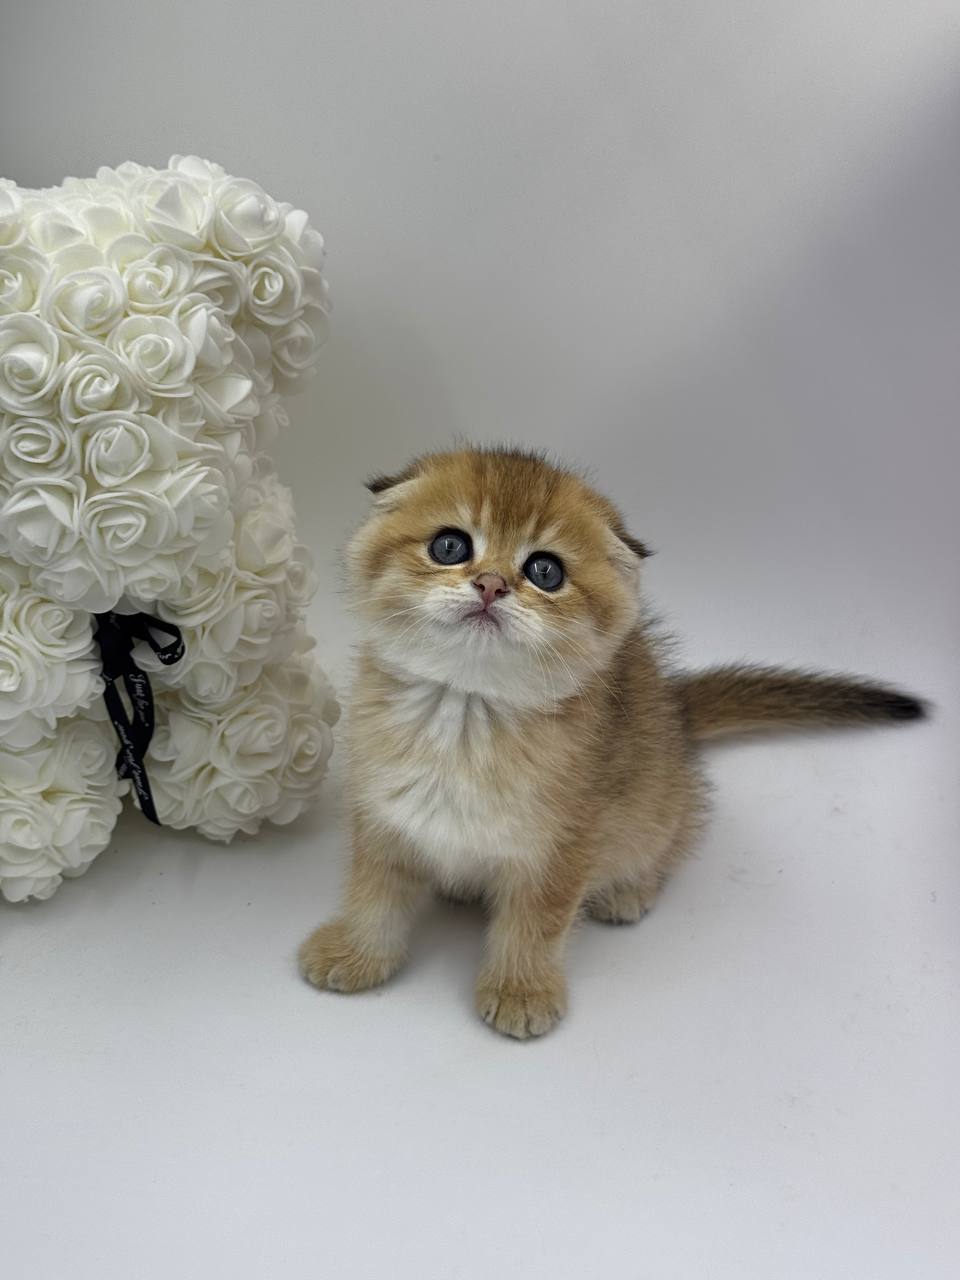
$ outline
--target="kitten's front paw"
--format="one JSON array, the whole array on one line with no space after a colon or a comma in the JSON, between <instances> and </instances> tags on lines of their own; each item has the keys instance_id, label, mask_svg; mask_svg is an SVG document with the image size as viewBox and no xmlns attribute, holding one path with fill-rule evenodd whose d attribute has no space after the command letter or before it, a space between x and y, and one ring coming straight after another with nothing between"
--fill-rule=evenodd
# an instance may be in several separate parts
<instances>
[{"instance_id":1,"label":"kitten's front paw","mask_svg":"<svg viewBox=\"0 0 960 1280\"><path fill-rule=\"evenodd\" d=\"M563 1016L567 1005L565 984L559 979L536 989L526 989L494 985L481 982L476 990L476 1007L484 1021L501 1033L521 1040L546 1034Z\"/></svg>"},{"instance_id":2,"label":"kitten's front paw","mask_svg":"<svg viewBox=\"0 0 960 1280\"><path fill-rule=\"evenodd\" d=\"M353 993L368 989L384 982L401 967L403 955L387 956L364 950L353 941L344 922L334 921L317 929L301 946L298 957L301 974L312 984L323 989L344 993Z\"/></svg>"}]
</instances>

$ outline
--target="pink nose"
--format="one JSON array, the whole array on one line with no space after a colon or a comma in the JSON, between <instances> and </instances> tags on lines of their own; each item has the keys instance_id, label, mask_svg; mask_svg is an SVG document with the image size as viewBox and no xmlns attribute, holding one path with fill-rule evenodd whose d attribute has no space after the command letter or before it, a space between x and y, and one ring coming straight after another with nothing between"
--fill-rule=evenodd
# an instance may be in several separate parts
<instances>
[{"instance_id":1,"label":"pink nose","mask_svg":"<svg viewBox=\"0 0 960 1280\"><path fill-rule=\"evenodd\" d=\"M484 607L488 607L495 600L507 594L509 589L505 580L501 575L494 573L483 573L473 580L473 585L481 594Z\"/></svg>"}]
</instances>

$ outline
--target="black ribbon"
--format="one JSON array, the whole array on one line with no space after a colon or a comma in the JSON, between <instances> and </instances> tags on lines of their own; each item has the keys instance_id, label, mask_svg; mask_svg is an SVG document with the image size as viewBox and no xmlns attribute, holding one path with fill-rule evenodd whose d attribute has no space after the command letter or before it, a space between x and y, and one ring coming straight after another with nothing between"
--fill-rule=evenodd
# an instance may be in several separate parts
<instances>
[{"instance_id":1,"label":"black ribbon","mask_svg":"<svg viewBox=\"0 0 960 1280\"><path fill-rule=\"evenodd\" d=\"M179 629L171 624L145 613L123 614L110 611L94 615L96 622L94 637L100 649L104 682L104 699L120 745L116 766L120 778L129 778L136 791L142 813L154 824L160 825L144 764L144 757L154 730L154 703L149 679L133 659L133 649L138 642L145 641L165 666L180 660L184 652L184 644ZM117 685L122 680L134 714L131 719ZM172 637L162 644L153 633Z\"/></svg>"}]
</instances>

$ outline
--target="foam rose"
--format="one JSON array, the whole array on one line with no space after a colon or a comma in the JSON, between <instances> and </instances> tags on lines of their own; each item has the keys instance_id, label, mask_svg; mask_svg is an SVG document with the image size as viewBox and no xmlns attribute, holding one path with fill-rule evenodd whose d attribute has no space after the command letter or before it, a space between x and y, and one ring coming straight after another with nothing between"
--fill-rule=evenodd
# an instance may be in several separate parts
<instances>
[{"instance_id":1,"label":"foam rose","mask_svg":"<svg viewBox=\"0 0 960 1280\"><path fill-rule=\"evenodd\" d=\"M108 344L129 369L136 385L148 394L159 396L178 396L191 394L192 388L188 385L196 363L196 351L175 323L167 317L158 316L129 316L120 322L109 336Z\"/></svg>"},{"instance_id":2,"label":"foam rose","mask_svg":"<svg viewBox=\"0 0 960 1280\"><path fill-rule=\"evenodd\" d=\"M6 248L0 256L0 315L35 311L38 307L43 285L49 271L48 260L35 249L25 244L14 248ZM3 198L3 191L0 187L0 203Z\"/></svg>"},{"instance_id":3,"label":"foam rose","mask_svg":"<svg viewBox=\"0 0 960 1280\"><path fill-rule=\"evenodd\" d=\"M128 298L128 309L135 313L167 313L175 307L191 288L195 273L194 263L188 252L171 245L153 245L147 240L123 246L131 256L123 255L122 278Z\"/></svg>"},{"instance_id":4,"label":"foam rose","mask_svg":"<svg viewBox=\"0 0 960 1280\"><path fill-rule=\"evenodd\" d=\"M110 411L127 412L141 408L143 398L135 386L132 373L128 366L104 345L95 343L76 353L64 367L58 401L59 416L67 423L78 424L88 415Z\"/></svg>"},{"instance_id":5,"label":"foam rose","mask_svg":"<svg viewBox=\"0 0 960 1280\"><path fill-rule=\"evenodd\" d=\"M214 211L213 200L189 179L181 174L169 173L149 173L134 185L134 207L141 228L151 240L175 245L191 252L202 251L207 245L210 226Z\"/></svg>"},{"instance_id":6,"label":"foam rose","mask_svg":"<svg viewBox=\"0 0 960 1280\"><path fill-rule=\"evenodd\" d=\"M284 229L284 217L277 203L254 182L235 178L224 178L213 187L213 197L215 209L211 231L211 241L226 258L247 257L260 252L277 241Z\"/></svg>"},{"instance_id":7,"label":"foam rose","mask_svg":"<svg viewBox=\"0 0 960 1280\"><path fill-rule=\"evenodd\" d=\"M40 300L40 312L55 328L80 338L104 336L112 330L122 318L127 304L127 295L123 280L115 270L104 266L96 266L85 269L75 270L63 275L49 277Z\"/></svg>"},{"instance_id":8,"label":"foam rose","mask_svg":"<svg viewBox=\"0 0 960 1280\"><path fill-rule=\"evenodd\" d=\"M71 477L80 467L80 453L76 436L70 425L56 418L16 418L8 415L0 418L0 472L9 484L16 481L42 478Z\"/></svg>"},{"instance_id":9,"label":"foam rose","mask_svg":"<svg viewBox=\"0 0 960 1280\"><path fill-rule=\"evenodd\" d=\"M39 316L29 313L15 313L0 317L0 409L16 414L43 413L50 405L62 372L61 361L66 352L59 333Z\"/></svg>"}]
</instances>

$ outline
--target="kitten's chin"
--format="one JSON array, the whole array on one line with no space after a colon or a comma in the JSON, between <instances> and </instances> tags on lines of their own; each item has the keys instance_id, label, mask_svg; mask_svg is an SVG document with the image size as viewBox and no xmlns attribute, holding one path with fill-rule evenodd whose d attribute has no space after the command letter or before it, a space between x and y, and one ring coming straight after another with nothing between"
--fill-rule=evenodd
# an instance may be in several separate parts
<instances>
[{"instance_id":1,"label":"kitten's chin","mask_svg":"<svg viewBox=\"0 0 960 1280\"><path fill-rule=\"evenodd\" d=\"M439 627L413 648L404 636L393 637L376 630L367 636L367 648L385 670L404 680L440 684L461 693L481 696L488 701L521 710L547 709L577 692L580 682L569 667L562 671L548 669L532 650L507 642L497 629L463 624L456 627Z\"/></svg>"}]
</instances>

